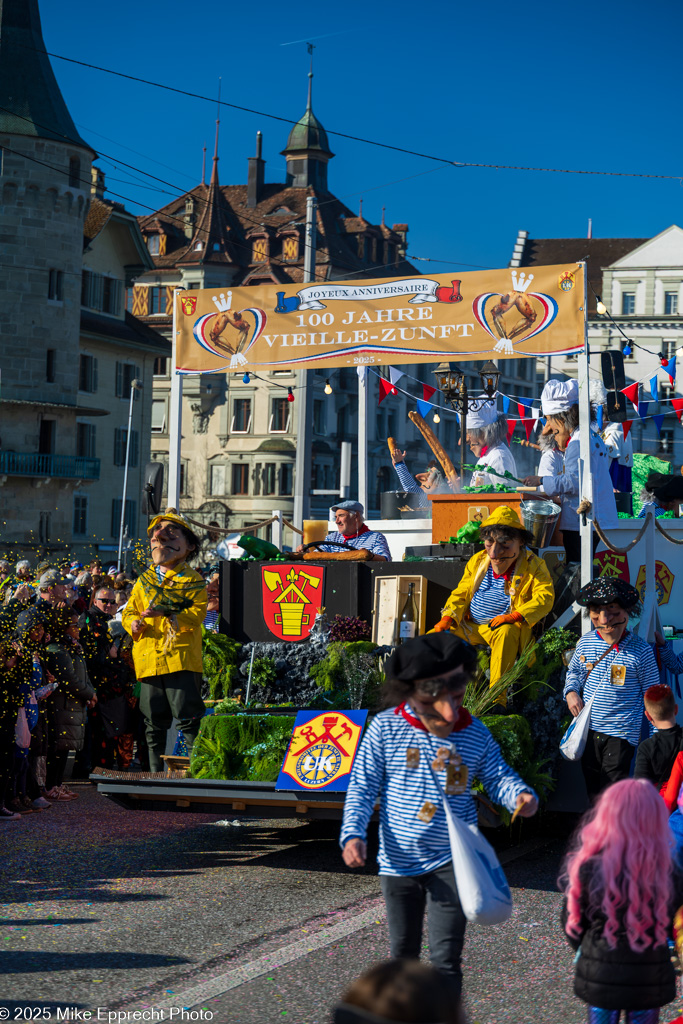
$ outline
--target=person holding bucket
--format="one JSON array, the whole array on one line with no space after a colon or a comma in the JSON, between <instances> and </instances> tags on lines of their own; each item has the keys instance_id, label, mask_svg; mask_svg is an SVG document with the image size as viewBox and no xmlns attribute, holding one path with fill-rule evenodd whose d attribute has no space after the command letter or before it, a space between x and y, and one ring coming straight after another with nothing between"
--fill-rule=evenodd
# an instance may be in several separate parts
<instances>
[{"instance_id":1,"label":"person holding bucket","mask_svg":"<svg viewBox=\"0 0 683 1024\"><path fill-rule=\"evenodd\" d=\"M475 554L468 562L461 580L451 594L442 611L442 618L430 632L450 632L476 646L487 645L491 647L490 686L495 686L501 677L513 666L519 655L533 640L532 628L552 610L554 599L554 587L546 563L527 548L533 537L524 527L516 512L507 506L501 506L479 526L485 550Z\"/></svg>"},{"instance_id":2,"label":"person holding bucket","mask_svg":"<svg viewBox=\"0 0 683 1024\"><path fill-rule=\"evenodd\" d=\"M525 818L536 814L538 797L507 764L489 730L462 706L468 681L476 667L475 649L449 633L420 636L397 647L387 661L383 701L386 710L375 716L366 731L355 759L345 800L340 842L344 863L350 868L364 867L367 857L366 830L381 791L379 873L386 908L392 957L420 959L423 919L427 908L431 963L452 978L457 993L462 985L461 958L467 920L462 905L469 895L455 882L459 867L452 854L448 814L472 826L477 822L477 809L470 789L474 778L480 779L491 799ZM507 886L499 865L490 884Z\"/></svg>"}]
</instances>

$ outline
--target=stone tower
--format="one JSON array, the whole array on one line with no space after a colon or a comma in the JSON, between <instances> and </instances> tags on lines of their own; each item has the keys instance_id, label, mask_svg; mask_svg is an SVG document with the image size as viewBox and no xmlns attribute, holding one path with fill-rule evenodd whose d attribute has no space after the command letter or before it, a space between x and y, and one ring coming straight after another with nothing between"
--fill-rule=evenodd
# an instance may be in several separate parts
<instances>
[{"instance_id":1,"label":"stone tower","mask_svg":"<svg viewBox=\"0 0 683 1024\"><path fill-rule=\"evenodd\" d=\"M0 367L3 375L0 431L0 502L5 538L15 535L17 543L27 543L19 527L29 519L28 509L40 508L40 531L52 533L52 540L68 523L68 511L59 512L59 490L66 486L55 471L59 463L36 456L74 456L79 378L79 334L84 220L89 202L93 150L80 138L63 99L45 51L37 0L0 0L0 245L2 268L0 274ZM8 455L24 456L8 465Z\"/></svg>"}]
</instances>

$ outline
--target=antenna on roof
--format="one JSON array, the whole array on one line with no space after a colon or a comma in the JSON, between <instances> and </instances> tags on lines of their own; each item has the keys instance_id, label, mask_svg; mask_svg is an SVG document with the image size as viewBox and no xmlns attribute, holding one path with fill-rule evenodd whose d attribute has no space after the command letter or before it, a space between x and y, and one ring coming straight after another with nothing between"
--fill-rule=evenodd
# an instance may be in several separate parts
<instances>
[{"instance_id":1,"label":"antenna on roof","mask_svg":"<svg viewBox=\"0 0 683 1024\"><path fill-rule=\"evenodd\" d=\"M217 116L216 121L215 147L214 151L212 172L210 185L218 185L218 170L217 166L218 162L218 145L220 118L220 102L222 78L219 76L218 83Z\"/></svg>"},{"instance_id":2,"label":"antenna on roof","mask_svg":"<svg viewBox=\"0 0 683 1024\"><path fill-rule=\"evenodd\" d=\"M204 144L203 149L202 171L201 182L204 186L205 183L206 163L206 156L207 148Z\"/></svg>"},{"instance_id":3,"label":"antenna on roof","mask_svg":"<svg viewBox=\"0 0 683 1024\"><path fill-rule=\"evenodd\" d=\"M313 56L314 44L308 41L307 46L307 51L310 56L310 64L308 76L309 80L308 89L308 94L307 109L312 111L312 90L313 68Z\"/></svg>"},{"instance_id":4,"label":"antenna on roof","mask_svg":"<svg viewBox=\"0 0 683 1024\"><path fill-rule=\"evenodd\" d=\"M385 227L385 206L382 206L381 226Z\"/></svg>"}]
</instances>

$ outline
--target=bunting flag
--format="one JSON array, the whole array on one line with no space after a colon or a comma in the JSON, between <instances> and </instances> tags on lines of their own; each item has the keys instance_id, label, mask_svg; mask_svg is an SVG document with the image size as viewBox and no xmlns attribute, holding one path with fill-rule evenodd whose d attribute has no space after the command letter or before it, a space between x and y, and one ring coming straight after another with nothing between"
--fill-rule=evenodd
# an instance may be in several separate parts
<instances>
[{"instance_id":1,"label":"bunting flag","mask_svg":"<svg viewBox=\"0 0 683 1024\"><path fill-rule=\"evenodd\" d=\"M398 383L398 382L404 375L403 371L398 370L393 367L389 367L389 375L392 386Z\"/></svg>"},{"instance_id":2,"label":"bunting flag","mask_svg":"<svg viewBox=\"0 0 683 1024\"><path fill-rule=\"evenodd\" d=\"M664 418L664 414L654 415L653 414L652 418L655 424L657 430L658 436L662 437L661 436L661 431Z\"/></svg>"},{"instance_id":3,"label":"bunting flag","mask_svg":"<svg viewBox=\"0 0 683 1024\"><path fill-rule=\"evenodd\" d=\"M524 418L522 422L523 422L526 434L527 441L530 441L531 434L534 428L535 422L532 418Z\"/></svg>"},{"instance_id":4,"label":"bunting flag","mask_svg":"<svg viewBox=\"0 0 683 1024\"><path fill-rule=\"evenodd\" d=\"M433 396L437 389L436 388L423 383L422 387L423 389L423 400L428 401Z\"/></svg>"},{"instance_id":5,"label":"bunting flag","mask_svg":"<svg viewBox=\"0 0 683 1024\"><path fill-rule=\"evenodd\" d=\"M398 393L392 383L384 378L380 377L379 380L379 392L378 405L390 394L395 395Z\"/></svg>"},{"instance_id":6,"label":"bunting flag","mask_svg":"<svg viewBox=\"0 0 683 1024\"><path fill-rule=\"evenodd\" d=\"M432 408L432 404L427 401L417 400L417 410L420 416L424 419L429 413Z\"/></svg>"},{"instance_id":7,"label":"bunting flag","mask_svg":"<svg viewBox=\"0 0 683 1024\"><path fill-rule=\"evenodd\" d=\"M503 396L503 413L506 414L508 413L510 405L510 398L506 396Z\"/></svg>"},{"instance_id":8,"label":"bunting flag","mask_svg":"<svg viewBox=\"0 0 683 1024\"><path fill-rule=\"evenodd\" d=\"M602 405L597 407L596 415L598 427L599 431L603 429L604 415L604 410Z\"/></svg>"},{"instance_id":9,"label":"bunting flag","mask_svg":"<svg viewBox=\"0 0 683 1024\"><path fill-rule=\"evenodd\" d=\"M623 425L624 441L627 438L632 425L632 421L627 420L623 422L622 427Z\"/></svg>"},{"instance_id":10,"label":"bunting flag","mask_svg":"<svg viewBox=\"0 0 683 1024\"><path fill-rule=\"evenodd\" d=\"M518 420L510 419L509 418L507 426L507 440L509 446L513 435L518 422Z\"/></svg>"},{"instance_id":11,"label":"bunting flag","mask_svg":"<svg viewBox=\"0 0 683 1024\"><path fill-rule=\"evenodd\" d=\"M658 386L657 375L654 375L650 380L650 389L653 401L658 402Z\"/></svg>"},{"instance_id":12,"label":"bunting flag","mask_svg":"<svg viewBox=\"0 0 683 1024\"><path fill-rule=\"evenodd\" d=\"M669 361L663 360L661 366L669 376L670 382L672 386L675 381L676 373L676 358L674 355Z\"/></svg>"},{"instance_id":13,"label":"bunting flag","mask_svg":"<svg viewBox=\"0 0 683 1024\"><path fill-rule=\"evenodd\" d=\"M364 387L365 383L366 373L367 368L364 366L357 366L357 374L360 382Z\"/></svg>"},{"instance_id":14,"label":"bunting flag","mask_svg":"<svg viewBox=\"0 0 683 1024\"><path fill-rule=\"evenodd\" d=\"M534 420L538 420L540 416L540 409L538 408L532 408L532 415L534 419Z\"/></svg>"},{"instance_id":15,"label":"bunting flag","mask_svg":"<svg viewBox=\"0 0 683 1024\"><path fill-rule=\"evenodd\" d=\"M672 399L672 405L676 413L679 423L681 423L681 415L683 412L683 398Z\"/></svg>"},{"instance_id":16,"label":"bunting flag","mask_svg":"<svg viewBox=\"0 0 683 1024\"><path fill-rule=\"evenodd\" d=\"M636 382L621 391L630 401L637 409L638 403L639 382Z\"/></svg>"},{"instance_id":17,"label":"bunting flag","mask_svg":"<svg viewBox=\"0 0 683 1024\"><path fill-rule=\"evenodd\" d=\"M638 414L640 418L646 418L649 406L649 402L639 401L638 406Z\"/></svg>"},{"instance_id":18,"label":"bunting flag","mask_svg":"<svg viewBox=\"0 0 683 1024\"><path fill-rule=\"evenodd\" d=\"M519 417L523 420L526 416L527 408L520 402L517 403L518 413Z\"/></svg>"}]
</instances>

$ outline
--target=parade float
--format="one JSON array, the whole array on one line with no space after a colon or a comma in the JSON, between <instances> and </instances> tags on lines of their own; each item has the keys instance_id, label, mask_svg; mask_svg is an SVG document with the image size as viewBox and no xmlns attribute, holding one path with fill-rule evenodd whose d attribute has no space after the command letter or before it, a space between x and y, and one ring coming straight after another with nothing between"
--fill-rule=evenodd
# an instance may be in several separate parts
<instances>
[{"instance_id":1,"label":"parade float","mask_svg":"<svg viewBox=\"0 0 683 1024\"><path fill-rule=\"evenodd\" d=\"M324 522L275 523L276 545L243 544L257 554L220 563L220 640L205 639L206 715L191 761L168 754L168 772L159 776L106 773L96 778L100 792L125 806L267 816L339 817L362 724L375 707L382 677L382 658L400 638L400 616L410 596L414 632L421 633L433 626L477 545L477 525L502 504L516 509L558 585L566 569L563 549L551 544L558 507L535 501L521 480L506 472L492 488L462 486L469 468L461 445L459 474L424 419L432 405L424 393L410 417L441 465L449 489L428 495L430 512L404 510L399 517L368 521L367 526L386 535L393 560L370 560L365 550L318 550L330 526ZM444 363L437 372L439 393L457 414L464 437L470 399L497 398L498 371L490 360L567 353L577 354L581 440L581 564L538 634L534 655L523 655L503 685L516 691L512 715L491 715L496 696L488 691L485 655L465 703L488 724L513 767L546 797L559 782L554 805L576 811L585 799L577 766L558 763L557 746L567 712L560 690L562 656L586 626L571 595L595 573L622 577L637 586L644 598L638 633L651 641L663 615L683 603L683 577L672 568L683 530L678 518L659 522L651 512L641 521L621 517L618 528L596 529L600 540L594 559L589 462L588 356L585 339L585 264L534 269L533 276L504 270L463 275L456 306L443 278L291 286L296 295L257 287L216 296L209 292L184 293L174 304L175 395L171 421L177 452L180 444L180 398L184 374L357 365L369 372L374 364L433 362L454 357L484 361L481 392L469 397L462 372ZM250 326L234 347L221 342L217 318L231 308L241 310ZM363 380L360 384L358 497L366 498ZM354 330L312 331L308 310L325 310L330 324L354 323ZM528 401L517 405L528 442L541 413ZM307 541L301 554L282 554L283 526ZM409 335L403 327L371 334L371 325L393 319L413 322ZM390 394L398 377L389 372L383 391ZM170 499L178 486L171 458Z\"/></svg>"}]
</instances>

